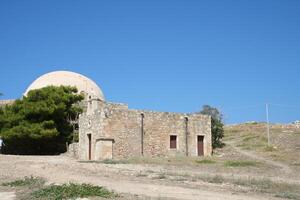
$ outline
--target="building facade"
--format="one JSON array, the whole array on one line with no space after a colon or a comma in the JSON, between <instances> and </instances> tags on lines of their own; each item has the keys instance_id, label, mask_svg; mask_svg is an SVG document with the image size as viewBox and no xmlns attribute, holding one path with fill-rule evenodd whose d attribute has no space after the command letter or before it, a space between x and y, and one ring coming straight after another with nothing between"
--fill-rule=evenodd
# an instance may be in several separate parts
<instances>
[{"instance_id":1,"label":"building facade","mask_svg":"<svg viewBox=\"0 0 300 200\"><path fill-rule=\"evenodd\" d=\"M128 109L128 106L124 104L116 104L104 102L95 99L88 101L87 111L79 116L79 140L78 151L80 160L124 159L124 158L145 156L146 157L152 157L157 156L161 157L180 156L208 156L212 154L211 133L211 121L210 116L198 114L184 114L164 112L158 112Z\"/></svg>"}]
</instances>

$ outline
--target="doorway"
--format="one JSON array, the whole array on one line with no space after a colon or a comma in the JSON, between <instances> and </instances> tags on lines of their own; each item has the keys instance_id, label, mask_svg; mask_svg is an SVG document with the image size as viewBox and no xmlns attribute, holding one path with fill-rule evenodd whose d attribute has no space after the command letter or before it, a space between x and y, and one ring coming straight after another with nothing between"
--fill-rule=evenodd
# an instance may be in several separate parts
<instances>
[{"instance_id":1,"label":"doorway","mask_svg":"<svg viewBox=\"0 0 300 200\"><path fill-rule=\"evenodd\" d=\"M197 144L198 156L203 156L204 154L204 145L203 140L204 142L204 136L198 135L197 138Z\"/></svg>"},{"instance_id":2,"label":"doorway","mask_svg":"<svg viewBox=\"0 0 300 200\"><path fill-rule=\"evenodd\" d=\"M88 140L88 160L91 160L91 134L87 134Z\"/></svg>"},{"instance_id":3,"label":"doorway","mask_svg":"<svg viewBox=\"0 0 300 200\"><path fill-rule=\"evenodd\" d=\"M113 140L111 139L98 139L100 140L96 140L95 151L95 160L113 159Z\"/></svg>"}]
</instances>

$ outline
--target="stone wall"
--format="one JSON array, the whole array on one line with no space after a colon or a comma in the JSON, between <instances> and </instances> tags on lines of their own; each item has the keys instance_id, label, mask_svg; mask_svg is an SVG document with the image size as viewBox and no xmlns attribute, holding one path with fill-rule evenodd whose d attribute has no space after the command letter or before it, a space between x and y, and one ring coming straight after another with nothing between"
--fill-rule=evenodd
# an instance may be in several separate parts
<instances>
[{"instance_id":1,"label":"stone wall","mask_svg":"<svg viewBox=\"0 0 300 200\"><path fill-rule=\"evenodd\" d=\"M71 157L78 158L79 158L78 149L78 143L71 143L68 147L68 152L67 150L66 155Z\"/></svg>"},{"instance_id":2,"label":"stone wall","mask_svg":"<svg viewBox=\"0 0 300 200\"><path fill-rule=\"evenodd\" d=\"M210 155L212 151L211 142L211 121L209 116L198 114L185 114L162 112L157 112L137 110L132 110L128 109L127 105L121 104L103 103L102 101L98 109L91 113L84 113L79 118L79 158L84 160L88 159L89 150L88 134L91 134L91 154L92 159L100 159L107 156L110 150L113 158L119 159L129 157L146 156L171 156L182 155L197 156L197 135L204 135L204 156ZM177 149L170 149L170 135L177 135ZM105 142L106 152L100 152L105 150L99 150L99 144L103 146ZM111 150L108 147L112 145Z\"/></svg>"},{"instance_id":3,"label":"stone wall","mask_svg":"<svg viewBox=\"0 0 300 200\"><path fill-rule=\"evenodd\" d=\"M13 99L9 99L11 100L0 100L0 107L2 107L6 105L10 105L14 103L16 101Z\"/></svg>"}]
</instances>

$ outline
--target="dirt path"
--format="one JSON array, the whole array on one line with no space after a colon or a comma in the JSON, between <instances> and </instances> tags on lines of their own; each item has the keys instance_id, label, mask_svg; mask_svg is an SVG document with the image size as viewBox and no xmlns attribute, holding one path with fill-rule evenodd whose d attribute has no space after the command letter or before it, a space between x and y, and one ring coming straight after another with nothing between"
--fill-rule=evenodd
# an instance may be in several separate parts
<instances>
[{"instance_id":1,"label":"dirt path","mask_svg":"<svg viewBox=\"0 0 300 200\"><path fill-rule=\"evenodd\" d=\"M184 184L180 185L173 185L167 182L153 181L146 181L143 179L126 177L121 174L116 173L112 175L101 168L101 164L93 165L89 163L79 163L72 159L60 156L53 156L49 157L43 156L6 156L0 155L0 179L13 179L31 175L42 177L53 183L64 183L68 182L89 183L104 186L119 193L127 193L155 198L181 199L192 200L200 199L213 200L236 200L273 199L260 196L238 193L233 193L224 189L213 189L204 186L198 189L185 187Z\"/></svg>"},{"instance_id":2,"label":"dirt path","mask_svg":"<svg viewBox=\"0 0 300 200\"><path fill-rule=\"evenodd\" d=\"M240 148L236 146L234 142L226 142L226 144L227 144L231 147L236 151L239 153L244 155L255 160L261 161L266 163L272 166L274 166L280 168L281 171L287 174L290 174L292 171L289 166L279 162L275 161L272 160L265 157L260 156L252 152L243 150Z\"/></svg>"},{"instance_id":3,"label":"dirt path","mask_svg":"<svg viewBox=\"0 0 300 200\"><path fill-rule=\"evenodd\" d=\"M16 196L14 192L0 192L0 200L13 200L17 197Z\"/></svg>"}]
</instances>

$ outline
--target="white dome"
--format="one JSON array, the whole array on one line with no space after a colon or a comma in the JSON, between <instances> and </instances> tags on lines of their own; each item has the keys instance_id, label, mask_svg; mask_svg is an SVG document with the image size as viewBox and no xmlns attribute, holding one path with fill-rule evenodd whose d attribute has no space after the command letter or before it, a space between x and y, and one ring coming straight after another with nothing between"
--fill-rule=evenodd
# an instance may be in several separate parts
<instances>
[{"instance_id":1,"label":"white dome","mask_svg":"<svg viewBox=\"0 0 300 200\"><path fill-rule=\"evenodd\" d=\"M43 75L38 78L29 86L24 94L24 96L28 96L27 95L30 90L43 88L44 87L52 85L55 86L74 86L78 89L78 93L84 92L84 93L93 98L95 98L99 99L103 101L105 100L102 91L97 85L95 82L88 78L80 74L68 71L55 71Z\"/></svg>"}]
</instances>

